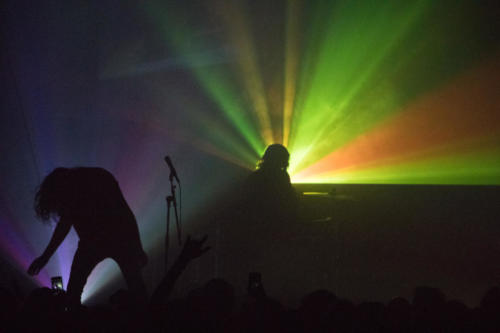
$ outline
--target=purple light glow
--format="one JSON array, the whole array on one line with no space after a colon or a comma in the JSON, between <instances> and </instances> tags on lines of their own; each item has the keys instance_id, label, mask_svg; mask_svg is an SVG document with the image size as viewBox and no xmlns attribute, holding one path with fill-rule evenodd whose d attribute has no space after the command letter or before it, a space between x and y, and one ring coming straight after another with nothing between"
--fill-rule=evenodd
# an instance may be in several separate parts
<instances>
[{"instance_id":1,"label":"purple light glow","mask_svg":"<svg viewBox=\"0 0 500 333\"><path fill-rule=\"evenodd\" d=\"M7 220L2 217L0 220L0 227L2 231L0 234L0 250L8 255L6 257L11 259L15 268L21 272L25 272L35 257L36 257L29 248L27 240L20 236L21 234L11 229L10 226L15 225L19 225L19 223L7 222ZM43 269L40 274L34 277L37 284L41 286L48 285L50 282L50 278L47 271Z\"/></svg>"}]
</instances>

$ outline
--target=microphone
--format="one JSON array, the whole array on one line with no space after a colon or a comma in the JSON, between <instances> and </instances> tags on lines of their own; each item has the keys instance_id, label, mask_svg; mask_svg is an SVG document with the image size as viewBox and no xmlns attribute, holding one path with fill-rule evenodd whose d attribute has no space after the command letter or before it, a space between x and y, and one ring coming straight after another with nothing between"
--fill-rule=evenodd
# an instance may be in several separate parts
<instances>
[{"instance_id":1,"label":"microphone","mask_svg":"<svg viewBox=\"0 0 500 333\"><path fill-rule=\"evenodd\" d=\"M175 169L169 156L168 155L164 158L170 170L172 176L176 179L179 184L180 182L180 181L178 177Z\"/></svg>"}]
</instances>

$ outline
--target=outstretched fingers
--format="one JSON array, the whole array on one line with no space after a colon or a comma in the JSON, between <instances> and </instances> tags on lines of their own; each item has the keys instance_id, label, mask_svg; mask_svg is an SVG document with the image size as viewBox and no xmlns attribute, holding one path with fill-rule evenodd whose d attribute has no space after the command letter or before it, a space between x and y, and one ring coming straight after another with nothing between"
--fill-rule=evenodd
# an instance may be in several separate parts
<instances>
[{"instance_id":1,"label":"outstretched fingers","mask_svg":"<svg viewBox=\"0 0 500 333\"><path fill-rule=\"evenodd\" d=\"M182 253L183 257L190 260L199 257L211 249L212 248L208 246L203 248L203 244L207 241L208 235L206 235L202 238L198 240L194 239L193 240L189 234L186 239Z\"/></svg>"}]
</instances>

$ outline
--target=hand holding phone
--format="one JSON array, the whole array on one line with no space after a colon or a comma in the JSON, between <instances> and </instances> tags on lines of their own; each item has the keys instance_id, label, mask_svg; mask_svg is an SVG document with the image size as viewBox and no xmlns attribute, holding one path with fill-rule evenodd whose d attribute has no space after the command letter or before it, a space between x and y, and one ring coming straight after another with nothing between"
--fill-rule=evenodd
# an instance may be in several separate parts
<instances>
[{"instance_id":1,"label":"hand holding phone","mask_svg":"<svg viewBox=\"0 0 500 333\"><path fill-rule=\"evenodd\" d=\"M265 292L263 287L261 273L259 272L250 272L249 274L248 285L247 290L249 295L250 295L257 298L265 297Z\"/></svg>"},{"instance_id":2,"label":"hand holding phone","mask_svg":"<svg viewBox=\"0 0 500 333\"><path fill-rule=\"evenodd\" d=\"M62 277L60 276L54 276L56 277L52 277L51 280L52 289L55 291L63 291L63 284Z\"/></svg>"}]
</instances>

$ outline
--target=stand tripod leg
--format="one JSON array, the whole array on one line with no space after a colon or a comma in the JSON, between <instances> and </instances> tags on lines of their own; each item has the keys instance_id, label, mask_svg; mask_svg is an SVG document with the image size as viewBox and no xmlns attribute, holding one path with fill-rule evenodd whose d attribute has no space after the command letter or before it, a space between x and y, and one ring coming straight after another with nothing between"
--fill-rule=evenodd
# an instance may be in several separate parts
<instances>
[{"instance_id":1,"label":"stand tripod leg","mask_svg":"<svg viewBox=\"0 0 500 333\"><path fill-rule=\"evenodd\" d=\"M174 207L174 212L176 221L176 225L178 233L178 237L179 245L183 244L182 243L181 228L180 221L178 215L177 206L175 200L174 201L173 205Z\"/></svg>"},{"instance_id":2,"label":"stand tripod leg","mask_svg":"<svg viewBox=\"0 0 500 333\"><path fill-rule=\"evenodd\" d=\"M168 269L168 260L169 248L170 228L170 217L171 199L167 197L167 205L166 224L166 228L165 245L164 264L165 274L167 273Z\"/></svg>"}]
</instances>

